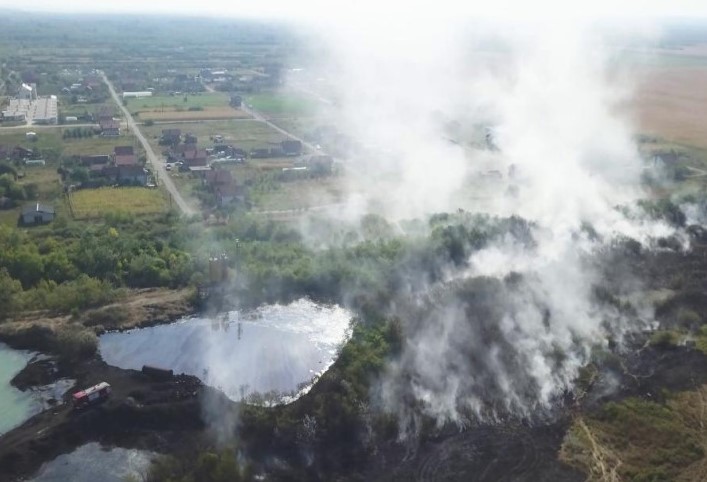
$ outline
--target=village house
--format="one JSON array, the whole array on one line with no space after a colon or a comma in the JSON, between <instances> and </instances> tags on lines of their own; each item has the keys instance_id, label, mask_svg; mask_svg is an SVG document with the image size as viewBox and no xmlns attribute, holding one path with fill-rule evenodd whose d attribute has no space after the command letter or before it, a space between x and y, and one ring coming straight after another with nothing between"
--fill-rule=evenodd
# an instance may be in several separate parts
<instances>
[{"instance_id":1,"label":"village house","mask_svg":"<svg viewBox=\"0 0 707 482\"><path fill-rule=\"evenodd\" d=\"M138 164L138 159L135 153L133 146L117 146L114 148L113 161L116 166L130 166Z\"/></svg>"},{"instance_id":2,"label":"village house","mask_svg":"<svg viewBox=\"0 0 707 482\"><path fill-rule=\"evenodd\" d=\"M181 139L181 129L166 129L162 131L162 135L159 142L160 145L175 145L179 143Z\"/></svg>"},{"instance_id":3,"label":"village house","mask_svg":"<svg viewBox=\"0 0 707 482\"><path fill-rule=\"evenodd\" d=\"M301 155L302 151L302 143L297 140L286 140L281 142L281 147L283 152L285 156L297 156Z\"/></svg>"},{"instance_id":4,"label":"village house","mask_svg":"<svg viewBox=\"0 0 707 482\"><path fill-rule=\"evenodd\" d=\"M202 179L203 185L215 191L219 187L227 185L232 184L233 178L230 171L222 169L218 169L204 172Z\"/></svg>"},{"instance_id":5,"label":"village house","mask_svg":"<svg viewBox=\"0 0 707 482\"><path fill-rule=\"evenodd\" d=\"M23 160L30 159L35 157L34 151L32 149L28 149L21 146L16 146L13 150L10 157L14 160Z\"/></svg>"},{"instance_id":6,"label":"village house","mask_svg":"<svg viewBox=\"0 0 707 482\"><path fill-rule=\"evenodd\" d=\"M99 120L99 128L101 132L101 136L106 137L116 137L120 136L120 123L112 118L110 119L103 119Z\"/></svg>"},{"instance_id":7,"label":"village house","mask_svg":"<svg viewBox=\"0 0 707 482\"><path fill-rule=\"evenodd\" d=\"M111 161L111 155L85 155L79 157L79 163L83 166L95 171L97 168L101 168L109 165Z\"/></svg>"},{"instance_id":8,"label":"village house","mask_svg":"<svg viewBox=\"0 0 707 482\"><path fill-rule=\"evenodd\" d=\"M207 162L208 156L205 150L201 149L193 149L184 152L183 157L184 166L188 169L189 167L202 166L206 166Z\"/></svg>"},{"instance_id":9,"label":"village house","mask_svg":"<svg viewBox=\"0 0 707 482\"><path fill-rule=\"evenodd\" d=\"M147 184L147 173L145 169L137 165L122 165L117 167L117 182L120 184L134 184L144 186Z\"/></svg>"},{"instance_id":10,"label":"village house","mask_svg":"<svg viewBox=\"0 0 707 482\"><path fill-rule=\"evenodd\" d=\"M37 225L52 222L55 218L55 210L53 206L47 204L33 203L24 207L21 214L21 222L25 225Z\"/></svg>"},{"instance_id":11,"label":"village house","mask_svg":"<svg viewBox=\"0 0 707 482\"><path fill-rule=\"evenodd\" d=\"M264 159L269 157L270 153L269 149L265 148L255 148L250 151L250 157L254 159Z\"/></svg>"},{"instance_id":12,"label":"village house","mask_svg":"<svg viewBox=\"0 0 707 482\"><path fill-rule=\"evenodd\" d=\"M133 166L138 164L137 156L133 154L128 154L124 155L114 155L114 162L115 166Z\"/></svg>"},{"instance_id":13,"label":"village house","mask_svg":"<svg viewBox=\"0 0 707 482\"><path fill-rule=\"evenodd\" d=\"M135 154L133 146L118 146L114 147L114 155L131 155Z\"/></svg>"}]
</instances>

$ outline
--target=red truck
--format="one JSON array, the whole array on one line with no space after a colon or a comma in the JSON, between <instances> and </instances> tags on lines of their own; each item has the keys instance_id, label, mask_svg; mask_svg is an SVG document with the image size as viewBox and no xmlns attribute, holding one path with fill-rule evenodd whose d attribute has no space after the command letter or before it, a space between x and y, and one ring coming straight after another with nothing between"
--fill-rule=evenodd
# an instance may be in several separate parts
<instances>
[{"instance_id":1,"label":"red truck","mask_svg":"<svg viewBox=\"0 0 707 482\"><path fill-rule=\"evenodd\" d=\"M73 405L74 409L81 409L91 405L100 403L108 398L111 392L111 387L107 382L102 382L98 384L73 394Z\"/></svg>"}]
</instances>

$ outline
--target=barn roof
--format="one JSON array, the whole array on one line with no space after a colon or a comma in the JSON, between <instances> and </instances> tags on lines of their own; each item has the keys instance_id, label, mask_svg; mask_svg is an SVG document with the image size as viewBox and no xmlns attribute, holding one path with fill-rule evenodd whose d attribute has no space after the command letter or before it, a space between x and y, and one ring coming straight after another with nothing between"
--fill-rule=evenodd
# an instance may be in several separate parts
<instances>
[{"instance_id":1,"label":"barn roof","mask_svg":"<svg viewBox=\"0 0 707 482\"><path fill-rule=\"evenodd\" d=\"M46 204L37 203L33 203L25 206L22 211L22 215L40 212L54 214L55 210L53 206Z\"/></svg>"}]
</instances>

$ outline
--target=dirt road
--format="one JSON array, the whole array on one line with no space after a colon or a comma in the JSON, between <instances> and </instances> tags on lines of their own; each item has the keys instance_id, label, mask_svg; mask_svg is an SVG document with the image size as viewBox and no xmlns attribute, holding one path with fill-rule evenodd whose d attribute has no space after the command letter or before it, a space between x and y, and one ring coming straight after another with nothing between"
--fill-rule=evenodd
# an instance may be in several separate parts
<instances>
[{"instance_id":1,"label":"dirt road","mask_svg":"<svg viewBox=\"0 0 707 482\"><path fill-rule=\"evenodd\" d=\"M302 143L302 145L306 147L313 152L319 152L322 154L326 154L323 152L314 145L306 141L290 132L278 126L264 117L263 115L251 108L244 104L241 106L241 110L251 115L254 119L264 123L273 129L290 138L298 141Z\"/></svg>"},{"instance_id":2,"label":"dirt road","mask_svg":"<svg viewBox=\"0 0 707 482\"><path fill-rule=\"evenodd\" d=\"M106 76L102 71L101 75L109 90L114 100L124 114L128 128L132 131L142 145L146 152L147 158L152 165L157 178L161 180L175 202L184 215L190 216L197 214L197 210L188 204L183 197L166 171L165 165L154 152L149 143L140 130L138 125L134 120L127 108L123 104L113 86Z\"/></svg>"}]
</instances>

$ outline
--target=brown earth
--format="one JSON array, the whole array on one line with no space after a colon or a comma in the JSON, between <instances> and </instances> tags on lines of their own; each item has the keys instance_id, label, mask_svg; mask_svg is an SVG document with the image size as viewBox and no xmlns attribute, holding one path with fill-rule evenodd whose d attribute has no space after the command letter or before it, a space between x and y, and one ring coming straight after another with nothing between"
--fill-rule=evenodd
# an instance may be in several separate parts
<instances>
[{"instance_id":1,"label":"brown earth","mask_svg":"<svg viewBox=\"0 0 707 482\"><path fill-rule=\"evenodd\" d=\"M48 329L54 332L70 324L77 322L91 328L98 334L108 330L119 330L152 325L172 321L191 313L195 310L190 301L194 291L189 289L173 290L158 288L130 290L125 297L114 303L96 309L86 310L76 319L69 315L56 316L45 312L39 312L27 313L13 320L0 324L0 340L6 341L11 344L26 331L35 328Z\"/></svg>"},{"instance_id":2,"label":"brown earth","mask_svg":"<svg viewBox=\"0 0 707 482\"><path fill-rule=\"evenodd\" d=\"M165 110L164 112L160 111L141 111L138 118L143 121L147 120L162 121L172 120L185 121L233 119L246 118L251 117L246 112L229 107L210 107L200 111L174 111Z\"/></svg>"},{"instance_id":3,"label":"brown earth","mask_svg":"<svg viewBox=\"0 0 707 482\"><path fill-rule=\"evenodd\" d=\"M707 148L707 88L707 67L644 67L635 74L638 80L635 96L629 108L641 133L655 136L671 142L703 148Z\"/></svg>"}]
</instances>

